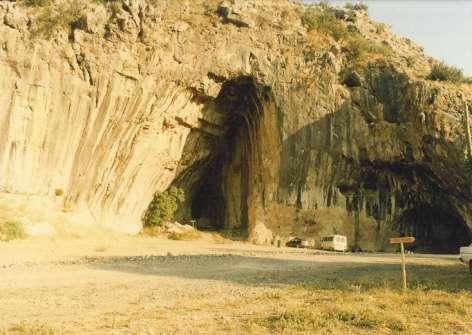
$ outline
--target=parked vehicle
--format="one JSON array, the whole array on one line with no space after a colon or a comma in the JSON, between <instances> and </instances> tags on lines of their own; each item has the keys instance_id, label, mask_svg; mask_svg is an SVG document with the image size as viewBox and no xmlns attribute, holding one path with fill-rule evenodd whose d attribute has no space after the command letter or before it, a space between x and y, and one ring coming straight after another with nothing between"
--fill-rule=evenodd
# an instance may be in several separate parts
<instances>
[{"instance_id":1,"label":"parked vehicle","mask_svg":"<svg viewBox=\"0 0 472 335\"><path fill-rule=\"evenodd\" d=\"M461 247L460 250L460 260L465 264L469 266L469 270L472 275L472 243L470 246L466 247Z\"/></svg>"},{"instance_id":2,"label":"parked vehicle","mask_svg":"<svg viewBox=\"0 0 472 335\"><path fill-rule=\"evenodd\" d=\"M346 236L338 235L330 235L326 236L323 236L321 240L321 247L323 250L342 251L344 251L343 252L347 250L347 240Z\"/></svg>"},{"instance_id":3,"label":"parked vehicle","mask_svg":"<svg viewBox=\"0 0 472 335\"><path fill-rule=\"evenodd\" d=\"M305 240L297 237L288 241L286 244L287 247L300 248L314 248L314 244L307 240Z\"/></svg>"}]
</instances>

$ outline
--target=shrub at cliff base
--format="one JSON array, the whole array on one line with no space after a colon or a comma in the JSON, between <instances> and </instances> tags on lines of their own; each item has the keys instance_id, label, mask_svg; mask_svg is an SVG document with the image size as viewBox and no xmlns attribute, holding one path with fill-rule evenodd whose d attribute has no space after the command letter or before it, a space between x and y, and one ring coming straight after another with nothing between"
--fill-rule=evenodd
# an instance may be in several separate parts
<instances>
[{"instance_id":1,"label":"shrub at cliff base","mask_svg":"<svg viewBox=\"0 0 472 335\"><path fill-rule=\"evenodd\" d=\"M159 192L154 195L153 199L146 212L144 218L144 227L151 227L162 226L166 222L171 221L180 203L185 202L185 194L183 190L176 187L172 187L164 192Z\"/></svg>"}]
</instances>

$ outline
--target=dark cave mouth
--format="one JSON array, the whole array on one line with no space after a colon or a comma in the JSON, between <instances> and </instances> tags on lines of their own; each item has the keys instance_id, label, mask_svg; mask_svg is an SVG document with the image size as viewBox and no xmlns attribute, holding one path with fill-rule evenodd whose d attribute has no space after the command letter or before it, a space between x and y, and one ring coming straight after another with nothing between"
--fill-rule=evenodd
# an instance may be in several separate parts
<instances>
[{"instance_id":1,"label":"dark cave mouth","mask_svg":"<svg viewBox=\"0 0 472 335\"><path fill-rule=\"evenodd\" d=\"M189 200L187 213L192 219L197 221L197 226L202 230L216 231L221 230L241 230L246 231L249 224L249 217L248 198L253 190L251 182L251 175L253 167L258 159L254 159L256 148L255 144L264 111L264 105L272 98L270 88L258 84L253 77L242 76L224 83L219 94L213 103L215 110L223 116L222 130L220 137L214 139L213 149L204 167L199 170L199 178L189 188L184 177L180 183L189 189Z\"/></svg>"},{"instance_id":2,"label":"dark cave mouth","mask_svg":"<svg viewBox=\"0 0 472 335\"><path fill-rule=\"evenodd\" d=\"M191 197L190 204L190 213L192 220L196 220L199 230L216 231L224 229L224 209L225 199L221 187L221 164L216 158L203 174Z\"/></svg>"},{"instance_id":3,"label":"dark cave mouth","mask_svg":"<svg viewBox=\"0 0 472 335\"><path fill-rule=\"evenodd\" d=\"M403 163L380 163L364 162L363 166L359 167L352 178L358 182L353 184L347 183L338 185L339 190L349 198L346 204L348 212L355 212L365 208L367 217L374 218L378 223L378 227L385 223L389 225L393 231L402 236L414 236L416 240L415 244L409 245L409 249L417 252L457 254L460 247L470 244L472 235L465 218L461 213L457 194L449 192L430 168L426 165Z\"/></svg>"},{"instance_id":4,"label":"dark cave mouth","mask_svg":"<svg viewBox=\"0 0 472 335\"><path fill-rule=\"evenodd\" d=\"M402 235L409 235L414 236L417 240L411 249L415 251L442 254L457 254L460 247L471 244L470 230L464 220L455 208L446 202L442 201L441 203L435 202L418 202L412 207L405 209L397 218L394 224Z\"/></svg>"}]
</instances>

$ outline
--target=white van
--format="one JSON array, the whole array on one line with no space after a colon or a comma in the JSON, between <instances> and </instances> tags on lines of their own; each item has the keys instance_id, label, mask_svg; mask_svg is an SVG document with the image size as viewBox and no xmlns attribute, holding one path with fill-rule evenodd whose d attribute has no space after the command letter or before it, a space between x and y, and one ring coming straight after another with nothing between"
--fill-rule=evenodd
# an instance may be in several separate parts
<instances>
[{"instance_id":1,"label":"white van","mask_svg":"<svg viewBox=\"0 0 472 335\"><path fill-rule=\"evenodd\" d=\"M321 240L321 247L323 250L342 251L344 251L343 252L347 250L347 240L346 236L338 235L326 235L328 236L323 236Z\"/></svg>"},{"instance_id":2,"label":"white van","mask_svg":"<svg viewBox=\"0 0 472 335\"><path fill-rule=\"evenodd\" d=\"M470 273L472 274L472 244L468 247L461 247L460 250L460 260L464 263L469 266Z\"/></svg>"}]
</instances>

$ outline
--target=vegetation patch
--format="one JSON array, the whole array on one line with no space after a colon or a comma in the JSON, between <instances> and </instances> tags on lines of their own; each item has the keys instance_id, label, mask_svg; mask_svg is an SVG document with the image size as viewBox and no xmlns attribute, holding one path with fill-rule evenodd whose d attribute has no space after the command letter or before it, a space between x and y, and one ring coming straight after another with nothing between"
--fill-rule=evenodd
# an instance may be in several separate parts
<instances>
[{"instance_id":1,"label":"vegetation patch","mask_svg":"<svg viewBox=\"0 0 472 335\"><path fill-rule=\"evenodd\" d=\"M352 60L361 60L365 59L369 55L375 55L387 56L392 53L392 49L389 45L385 44L380 44L369 40L364 37L358 33L353 33L347 40L345 45L344 50Z\"/></svg>"},{"instance_id":2,"label":"vegetation patch","mask_svg":"<svg viewBox=\"0 0 472 335\"><path fill-rule=\"evenodd\" d=\"M351 61L360 63L372 55L377 55L382 57L389 56L392 52L391 46L386 43L379 43L369 40L360 33L353 24L347 25L341 19L337 18L334 10L328 6L314 6L307 7L301 18L303 25L307 28L309 32L314 31L331 37L342 45L343 50ZM383 32L385 25L378 24L379 33ZM357 7L357 10L362 10ZM309 51L304 54L309 54Z\"/></svg>"},{"instance_id":3,"label":"vegetation patch","mask_svg":"<svg viewBox=\"0 0 472 335\"><path fill-rule=\"evenodd\" d=\"M21 322L21 323L11 326L5 334L19 334L17 335L25 334L46 335L50 335L63 334L64 332L60 329L50 326L47 324L32 324L25 322ZM0 328L0 333L2 333Z\"/></svg>"},{"instance_id":4,"label":"vegetation patch","mask_svg":"<svg viewBox=\"0 0 472 335\"><path fill-rule=\"evenodd\" d=\"M390 315L383 315L382 309L373 307L368 308L359 306L351 305L333 304L333 307L326 307L325 312L314 308L307 308L290 310L259 320L260 325L276 333L283 333L295 330L301 332L313 331L323 329L336 329L340 331L349 329L349 332L370 331L385 329L396 332L403 332L408 329L408 325L406 321L401 318Z\"/></svg>"},{"instance_id":5,"label":"vegetation patch","mask_svg":"<svg viewBox=\"0 0 472 335\"><path fill-rule=\"evenodd\" d=\"M376 32L377 34L381 34L385 32L386 30L386 25L383 23L375 23L374 26L375 26Z\"/></svg>"},{"instance_id":6,"label":"vegetation patch","mask_svg":"<svg viewBox=\"0 0 472 335\"><path fill-rule=\"evenodd\" d=\"M41 7L49 5L52 3L51 0L23 0L22 2L25 6L30 7Z\"/></svg>"},{"instance_id":7,"label":"vegetation patch","mask_svg":"<svg viewBox=\"0 0 472 335\"><path fill-rule=\"evenodd\" d=\"M179 188L172 186L171 188L163 192L159 192L155 194L144 216L144 226L149 227L162 226L166 222L171 221L180 204L185 201L185 194L183 190Z\"/></svg>"},{"instance_id":8,"label":"vegetation patch","mask_svg":"<svg viewBox=\"0 0 472 335\"><path fill-rule=\"evenodd\" d=\"M174 232L170 234L169 233L168 239L180 241L178 240L195 240L200 238L201 237L201 233L196 230L186 230L188 231L178 232Z\"/></svg>"},{"instance_id":9,"label":"vegetation patch","mask_svg":"<svg viewBox=\"0 0 472 335\"><path fill-rule=\"evenodd\" d=\"M328 8L321 8L317 6L309 6L302 15L301 19L304 26L309 30L316 30L332 37L337 41L347 37L349 32L344 24L340 20L336 18L335 14Z\"/></svg>"},{"instance_id":10,"label":"vegetation patch","mask_svg":"<svg viewBox=\"0 0 472 335\"><path fill-rule=\"evenodd\" d=\"M293 334L392 334L469 333L472 326L472 296L470 292L472 282L466 268L460 265L436 266L408 265L409 290L402 291L399 284L400 273L398 264L372 264L368 265L341 265L336 268L331 266L319 267L316 275L311 276L306 271L287 274L289 279L296 275L298 281L306 280L306 284L279 291L276 299L263 296L258 301L259 305L279 307L268 308L265 314L260 313L246 319L246 328L253 333Z\"/></svg>"},{"instance_id":11,"label":"vegetation patch","mask_svg":"<svg viewBox=\"0 0 472 335\"><path fill-rule=\"evenodd\" d=\"M25 232L24 228L22 224L16 221L7 221L3 223L0 223L0 241L6 241L23 239L27 236Z\"/></svg>"},{"instance_id":12,"label":"vegetation patch","mask_svg":"<svg viewBox=\"0 0 472 335\"><path fill-rule=\"evenodd\" d=\"M455 67L447 64L443 62L438 62L433 65L431 71L427 79L435 81L446 81L456 83L466 82L467 80L462 71L462 70Z\"/></svg>"},{"instance_id":13,"label":"vegetation patch","mask_svg":"<svg viewBox=\"0 0 472 335\"><path fill-rule=\"evenodd\" d=\"M83 29L86 22L82 4L78 0L74 0L57 6L48 5L43 8L35 20L35 26L33 29L33 35L49 39L60 29Z\"/></svg>"},{"instance_id":14,"label":"vegetation patch","mask_svg":"<svg viewBox=\"0 0 472 335\"><path fill-rule=\"evenodd\" d=\"M368 11L368 5L364 3L360 2L355 4L350 3L346 3L344 7L347 9L357 11L355 10L362 11Z\"/></svg>"}]
</instances>

